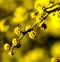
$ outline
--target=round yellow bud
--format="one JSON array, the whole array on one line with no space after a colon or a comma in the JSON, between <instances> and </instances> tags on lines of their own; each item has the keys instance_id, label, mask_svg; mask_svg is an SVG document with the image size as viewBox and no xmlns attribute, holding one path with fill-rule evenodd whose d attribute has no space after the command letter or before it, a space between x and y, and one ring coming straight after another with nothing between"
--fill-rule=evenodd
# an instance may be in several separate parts
<instances>
[{"instance_id":1,"label":"round yellow bud","mask_svg":"<svg viewBox=\"0 0 60 62\"><path fill-rule=\"evenodd\" d=\"M28 31L31 27L32 26L28 25L25 27L25 31Z\"/></svg>"},{"instance_id":2,"label":"round yellow bud","mask_svg":"<svg viewBox=\"0 0 60 62\"><path fill-rule=\"evenodd\" d=\"M38 14L38 12L32 12L31 15L32 18L35 18Z\"/></svg>"},{"instance_id":3,"label":"round yellow bud","mask_svg":"<svg viewBox=\"0 0 60 62\"><path fill-rule=\"evenodd\" d=\"M34 31L32 31L28 33L30 38L33 39L36 37L36 32Z\"/></svg>"},{"instance_id":4,"label":"round yellow bud","mask_svg":"<svg viewBox=\"0 0 60 62\"><path fill-rule=\"evenodd\" d=\"M19 40L15 38L12 39L12 43L15 47L16 46L19 44Z\"/></svg>"},{"instance_id":5,"label":"round yellow bud","mask_svg":"<svg viewBox=\"0 0 60 62\"><path fill-rule=\"evenodd\" d=\"M31 14L31 18L35 18L35 13L33 11Z\"/></svg>"},{"instance_id":6,"label":"round yellow bud","mask_svg":"<svg viewBox=\"0 0 60 62\"><path fill-rule=\"evenodd\" d=\"M35 8L39 13L40 14L44 13L43 12L42 5L37 2L35 4Z\"/></svg>"},{"instance_id":7,"label":"round yellow bud","mask_svg":"<svg viewBox=\"0 0 60 62\"><path fill-rule=\"evenodd\" d=\"M10 51L7 53L11 56L15 55L14 54L14 52Z\"/></svg>"},{"instance_id":8,"label":"round yellow bud","mask_svg":"<svg viewBox=\"0 0 60 62\"><path fill-rule=\"evenodd\" d=\"M17 35L20 35L21 33L21 31L19 27L17 27L14 29L14 33Z\"/></svg>"},{"instance_id":9,"label":"round yellow bud","mask_svg":"<svg viewBox=\"0 0 60 62\"><path fill-rule=\"evenodd\" d=\"M52 57L54 58L51 58L51 62L57 62L56 58Z\"/></svg>"},{"instance_id":10,"label":"round yellow bud","mask_svg":"<svg viewBox=\"0 0 60 62\"><path fill-rule=\"evenodd\" d=\"M4 50L9 50L10 48L10 46L7 42L4 46Z\"/></svg>"},{"instance_id":11,"label":"round yellow bud","mask_svg":"<svg viewBox=\"0 0 60 62\"><path fill-rule=\"evenodd\" d=\"M39 16L36 16L36 23L37 23L41 22L40 17L41 19L41 15L37 15Z\"/></svg>"}]
</instances>

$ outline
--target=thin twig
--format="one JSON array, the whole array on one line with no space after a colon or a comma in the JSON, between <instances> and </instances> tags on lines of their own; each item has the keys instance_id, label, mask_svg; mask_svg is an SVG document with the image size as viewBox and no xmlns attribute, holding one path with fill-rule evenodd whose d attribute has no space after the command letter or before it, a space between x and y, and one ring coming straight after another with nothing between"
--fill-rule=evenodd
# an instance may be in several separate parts
<instances>
[{"instance_id":1,"label":"thin twig","mask_svg":"<svg viewBox=\"0 0 60 62\"><path fill-rule=\"evenodd\" d=\"M57 10L60 10L60 3L57 3L47 8L45 8L44 12L40 19L41 20L40 23L47 18L49 14ZM31 28L26 31L22 32L22 34L19 38L20 41L26 34L32 30L33 30L33 28L39 23L34 23L36 24L33 24ZM13 50L14 46L13 44L11 47L11 50ZM56 6L56 7L55 8L55 6Z\"/></svg>"}]
</instances>

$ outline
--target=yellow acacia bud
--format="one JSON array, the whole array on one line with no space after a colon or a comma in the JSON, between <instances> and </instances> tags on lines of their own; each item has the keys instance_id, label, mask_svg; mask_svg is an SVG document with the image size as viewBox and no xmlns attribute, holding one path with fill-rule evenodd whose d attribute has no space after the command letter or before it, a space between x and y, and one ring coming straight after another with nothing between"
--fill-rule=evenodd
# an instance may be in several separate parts
<instances>
[{"instance_id":1,"label":"yellow acacia bud","mask_svg":"<svg viewBox=\"0 0 60 62\"><path fill-rule=\"evenodd\" d=\"M35 8L39 13L40 14L44 13L43 12L42 6L38 3L35 4Z\"/></svg>"},{"instance_id":2,"label":"yellow acacia bud","mask_svg":"<svg viewBox=\"0 0 60 62\"><path fill-rule=\"evenodd\" d=\"M33 39L36 37L36 32L34 31L32 31L28 33L30 38Z\"/></svg>"},{"instance_id":3,"label":"yellow acacia bud","mask_svg":"<svg viewBox=\"0 0 60 62\"><path fill-rule=\"evenodd\" d=\"M4 46L4 50L9 50L10 48L10 46L7 42Z\"/></svg>"},{"instance_id":4,"label":"yellow acacia bud","mask_svg":"<svg viewBox=\"0 0 60 62\"><path fill-rule=\"evenodd\" d=\"M25 31L28 31L31 27L32 26L28 25L25 27Z\"/></svg>"},{"instance_id":5,"label":"yellow acacia bud","mask_svg":"<svg viewBox=\"0 0 60 62\"><path fill-rule=\"evenodd\" d=\"M11 56L15 55L14 54L14 52L10 51L7 53Z\"/></svg>"},{"instance_id":6,"label":"yellow acacia bud","mask_svg":"<svg viewBox=\"0 0 60 62\"><path fill-rule=\"evenodd\" d=\"M41 15L37 15L39 16L36 16L36 23L37 23L41 22L40 17L42 20Z\"/></svg>"},{"instance_id":7,"label":"yellow acacia bud","mask_svg":"<svg viewBox=\"0 0 60 62\"><path fill-rule=\"evenodd\" d=\"M32 12L31 15L32 18L35 18L38 14L38 12Z\"/></svg>"},{"instance_id":8,"label":"yellow acacia bud","mask_svg":"<svg viewBox=\"0 0 60 62\"><path fill-rule=\"evenodd\" d=\"M19 27L17 27L14 29L14 33L17 35L20 35L21 33L21 31Z\"/></svg>"},{"instance_id":9,"label":"yellow acacia bud","mask_svg":"<svg viewBox=\"0 0 60 62\"><path fill-rule=\"evenodd\" d=\"M35 12L32 12L31 14L31 18L35 18Z\"/></svg>"},{"instance_id":10,"label":"yellow acacia bud","mask_svg":"<svg viewBox=\"0 0 60 62\"><path fill-rule=\"evenodd\" d=\"M56 58L52 57L54 58L51 58L51 62L57 62Z\"/></svg>"},{"instance_id":11,"label":"yellow acacia bud","mask_svg":"<svg viewBox=\"0 0 60 62\"><path fill-rule=\"evenodd\" d=\"M17 46L19 42L19 40L15 38L12 39L12 44L15 46Z\"/></svg>"}]
</instances>

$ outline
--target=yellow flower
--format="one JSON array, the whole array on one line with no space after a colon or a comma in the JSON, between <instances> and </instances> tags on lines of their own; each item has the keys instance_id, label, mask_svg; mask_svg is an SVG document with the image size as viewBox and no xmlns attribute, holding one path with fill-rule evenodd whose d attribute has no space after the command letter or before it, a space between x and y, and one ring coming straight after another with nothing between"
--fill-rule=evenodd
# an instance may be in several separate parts
<instances>
[{"instance_id":1,"label":"yellow flower","mask_svg":"<svg viewBox=\"0 0 60 62\"><path fill-rule=\"evenodd\" d=\"M17 27L14 29L14 33L17 35L20 35L21 33L21 31L19 27Z\"/></svg>"},{"instance_id":2,"label":"yellow flower","mask_svg":"<svg viewBox=\"0 0 60 62\"><path fill-rule=\"evenodd\" d=\"M38 14L38 12L32 12L31 15L32 18L35 18Z\"/></svg>"},{"instance_id":3,"label":"yellow flower","mask_svg":"<svg viewBox=\"0 0 60 62\"><path fill-rule=\"evenodd\" d=\"M31 14L32 19L33 18L35 18L35 13L33 11Z\"/></svg>"},{"instance_id":4,"label":"yellow flower","mask_svg":"<svg viewBox=\"0 0 60 62\"><path fill-rule=\"evenodd\" d=\"M28 25L25 27L25 31L28 31L31 27L32 26Z\"/></svg>"},{"instance_id":5,"label":"yellow flower","mask_svg":"<svg viewBox=\"0 0 60 62\"><path fill-rule=\"evenodd\" d=\"M49 2L49 0L35 0L35 8L39 5L43 7L44 5L45 7L48 6Z\"/></svg>"},{"instance_id":6,"label":"yellow flower","mask_svg":"<svg viewBox=\"0 0 60 62\"><path fill-rule=\"evenodd\" d=\"M4 50L9 50L10 48L10 46L7 42L4 46Z\"/></svg>"},{"instance_id":7,"label":"yellow flower","mask_svg":"<svg viewBox=\"0 0 60 62\"><path fill-rule=\"evenodd\" d=\"M41 19L41 15L37 15L39 16L36 16L36 23L37 23L41 22L40 17Z\"/></svg>"},{"instance_id":8,"label":"yellow flower","mask_svg":"<svg viewBox=\"0 0 60 62\"><path fill-rule=\"evenodd\" d=\"M16 46L19 44L19 40L15 38L12 39L12 43L15 47Z\"/></svg>"},{"instance_id":9,"label":"yellow flower","mask_svg":"<svg viewBox=\"0 0 60 62\"><path fill-rule=\"evenodd\" d=\"M51 58L51 62L57 62L56 58L52 57L54 58Z\"/></svg>"},{"instance_id":10,"label":"yellow flower","mask_svg":"<svg viewBox=\"0 0 60 62\"><path fill-rule=\"evenodd\" d=\"M11 56L15 55L14 54L14 52L10 51L7 53Z\"/></svg>"},{"instance_id":11,"label":"yellow flower","mask_svg":"<svg viewBox=\"0 0 60 62\"><path fill-rule=\"evenodd\" d=\"M30 31L32 32L28 32L30 38L33 39L36 37L36 32L34 31Z\"/></svg>"},{"instance_id":12,"label":"yellow flower","mask_svg":"<svg viewBox=\"0 0 60 62\"><path fill-rule=\"evenodd\" d=\"M43 11L42 6L38 3L35 5L35 9L39 12L39 14L43 13Z\"/></svg>"}]
</instances>

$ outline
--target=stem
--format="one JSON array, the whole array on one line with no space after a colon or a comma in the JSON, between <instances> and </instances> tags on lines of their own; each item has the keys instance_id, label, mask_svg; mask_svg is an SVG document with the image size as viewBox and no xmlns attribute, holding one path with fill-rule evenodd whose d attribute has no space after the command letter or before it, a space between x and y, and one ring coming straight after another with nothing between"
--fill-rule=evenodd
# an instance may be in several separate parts
<instances>
[{"instance_id":1,"label":"stem","mask_svg":"<svg viewBox=\"0 0 60 62\"><path fill-rule=\"evenodd\" d=\"M53 5L52 6L45 9L46 12L49 13L53 12L57 10L60 10L60 3L57 3Z\"/></svg>"},{"instance_id":2,"label":"stem","mask_svg":"<svg viewBox=\"0 0 60 62\"><path fill-rule=\"evenodd\" d=\"M40 20L42 21L40 23L47 18L49 14L57 10L60 10L60 3L57 3L53 5L47 8L45 8L43 15L42 13ZM26 34L32 30L33 30L33 28L39 23L34 23L30 29L27 30L29 31L26 31L22 32L20 37L19 38L20 41ZM13 46L12 44L11 49L13 52L14 45Z\"/></svg>"}]
</instances>

